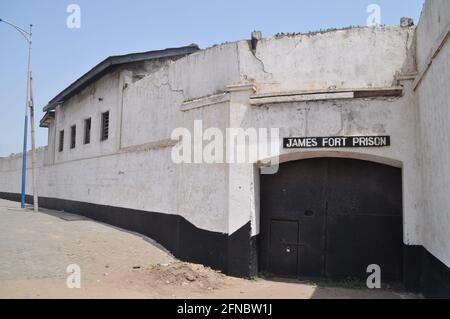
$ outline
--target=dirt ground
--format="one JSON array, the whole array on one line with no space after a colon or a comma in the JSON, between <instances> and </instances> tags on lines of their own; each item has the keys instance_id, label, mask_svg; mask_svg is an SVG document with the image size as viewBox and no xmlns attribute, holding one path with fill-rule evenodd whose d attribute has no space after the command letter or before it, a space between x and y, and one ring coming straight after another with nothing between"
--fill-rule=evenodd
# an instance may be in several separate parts
<instances>
[{"instance_id":1,"label":"dirt ground","mask_svg":"<svg viewBox=\"0 0 450 319\"><path fill-rule=\"evenodd\" d=\"M419 298L420 296L405 293L400 290L390 288L378 290L372 290L334 283L316 283L281 280L270 280L259 278L248 280L226 276L207 267L178 261L160 246L151 239L75 215L47 210L36 214L29 210L21 210L15 202L0 200L0 298L159 298L177 298L181 299L198 298L225 298L229 299L286 298L304 299L317 298L323 299L332 298L346 299L351 298ZM81 272L81 288L67 288L67 279L70 274L66 272L67 266L74 264L79 265Z\"/></svg>"}]
</instances>

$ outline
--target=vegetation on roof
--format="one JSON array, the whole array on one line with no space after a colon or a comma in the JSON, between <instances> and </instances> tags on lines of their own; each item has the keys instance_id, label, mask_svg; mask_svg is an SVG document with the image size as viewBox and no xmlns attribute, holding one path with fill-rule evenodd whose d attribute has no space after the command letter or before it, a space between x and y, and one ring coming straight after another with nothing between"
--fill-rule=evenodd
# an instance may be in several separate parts
<instances>
[{"instance_id":1,"label":"vegetation on roof","mask_svg":"<svg viewBox=\"0 0 450 319\"><path fill-rule=\"evenodd\" d=\"M273 36L276 38L291 37L302 35L312 36L317 34L321 34L338 31L345 30L353 29L364 28L363 26L355 25L351 25L346 27L338 28L330 28L322 29L314 31L302 32L286 32L288 33L282 32L277 33Z\"/></svg>"}]
</instances>

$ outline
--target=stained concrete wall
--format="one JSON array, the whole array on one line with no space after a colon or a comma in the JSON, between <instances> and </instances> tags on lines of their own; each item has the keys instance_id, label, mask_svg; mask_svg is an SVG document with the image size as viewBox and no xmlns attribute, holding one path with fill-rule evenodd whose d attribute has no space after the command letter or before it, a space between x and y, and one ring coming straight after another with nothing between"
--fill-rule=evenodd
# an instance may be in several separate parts
<instances>
[{"instance_id":1,"label":"stained concrete wall","mask_svg":"<svg viewBox=\"0 0 450 319\"><path fill-rule=\"evenodd\" d=\"M426 0L421 15L420 20L418 24L416 33L417 35L417 44L416 49L418 69L421 70L425 67L431 57L432 52L436 47L444 34L448 32L450 20L449 16L450 8L450 2L446 0Z\"/></svg>"},{"instance_id":2,"label":"stained concrete wall","mask_svg":"<svg viewBox=\"0 0 450 319\"><path fill-rule=\"evenodd\" d=\"M255 81L258 89L258 93L288 91L304 91L383 87L391 87L394 83L394 77L396 72L406 73L414 71L414 61L410 55L410 49L413 42L414 28L388 27L378 27L376 28L356 28L322 33L298 35L264 39L259 42L254 53L250 52L248 42L244 41L239 42L239 61L241 78Z\"/></svg>"},{"instance_id":3,"label":"stained concrete wall","mask_svg":"<svg viewBox=\"0 0 450 319\"><path fill-rule=\"evenodd\" d=\"M386 148L374 148L348 149L342 148L338 150L329 149L317 150L287 150L280 148L280 158L281 162L324 156L339 157L349 157L377 162L402 168L403 184L404 243L409 244L417 244L421 242L420 217L421 213L420 206L420 177L417 173L419 168L417 158L418 158L415 137L415 127L416 116L412 91L409 83L405 83L405 96L398 98L382 98L326 101L318 102L306 102L271 104L260 106L247 106L242 114L241 123L242 127L280 127L280 137L337 136L370 135L391 135L391 146ZM254 230L256 235L259 216L256 202L254 212ZM246 188L253 189L252 167L248 166L249 177ZM243 203L249 197L243 194L241 199Z\"/></svg>"},{"instance_id":4,"label":"stained concrete wall","mask_svg":"<svg viewBox=\"0 0 450 319\"><path fill-rule=\"evenodd\" d=\"M105 76L63 104L57 107L54 122L56 133L54 156L54 162L59 163L92 157L95 157L113 153L117 151L115 142L118 138L117 124L118 118L119 76L120 78L120 72L113 72ZM105 141L101 141L101 114L106 111L110 111L109 124L109 138ZM84 144L84 120L91 117L91 140L89 144ZM70 149L71 135L71 126L76 124L76 148ZM59 135L61 130L64 130L64 148L62 152L59 152Z\"/></svg>"},{"instance_id":5,"label":"stained concrete wall","mask_svg":"<svg viewBox=\"0 0 450 319\"><path fill-rule=\"evenodd\" d=\"M404 97L388 99L363 99L335 102L305 102L276 105L252 106L249 99L253 92L246 88L254 85L258 93L315 90L324 90L390 87L395 83L395 74L410 71L412 63L409 49L412 45L414 28L396 28L352 29L321 34L267 39L260 42L255 53L251 52L248 41L235 42L200 51L179 60L162 65L140 80L127 72L113 73L99 81L60 109L55 121L56 132L63 126L66 132L67 151L72 123L80 121L92 115L92 150L80 148L66 154L55 154L55 164L41 167L39 190L41 196L57 198L180 215L201 229L231 234L252 220L252 235L258 234L258 171L253 164L174 164L170 157L172 146L179 142L170 141L170 134L175 127L192 128L195 119L203 119L204 128L215 127L223 130L228 127L281 127L281 137L287 135L386 134L392 136L393 146L388 149L342 150L338 152L330 150L317 153L280 150L284 161L314 156L347 156L384 162L404 168L404 197L405 243L420 243L420 226L418 222L418 178L416 173L415 124L414 102L408 82L404 83ZM94 134L99 127L95 117L107 108L111 110L111 139L107 142L100 143ZM229 91L227 85L244 84L242 89L233 90L218 104L211 95ZM0 191L10 192L19 188L8 180L0 184ZM78 139L83 137L78 128ZM10 158L0 162L11 162ZM195 107L185 107L186 103Z\"/></svg>"},{"instance_id":6,"label":"stained concrete wall","mask_svg":"<svg viewBox=\"0 0 450 319\"><path fill-rule=\"evenodd\" d=\"M360 28L308 35L300 35L266 39L259 42L255 52L251 52L248 41L239 41L240 80L253 82L258 93L274 93L328 91L369 88L384 88L403 84L405 94L400 98L382 98L319 102L315 101L254 106L249 104L250 91L246 98L236 97L238 101L231 109L235 127L280 128L280 137L367 135L391 135L392 147L381 149L341 149L337 152L331 149L308 151L283 150L280 145L281 162L312 157L327 156L349 157L369 160L403 168L404 208L404 243L409 244L421 243L420 212L420 179L418 173L418 150L416 146L416 106L410 81L396 82L396 75L411 73L415 67L413 51L414 28L389 27L385 28ZM230 165L230 195L235 208L230 207L229 215L234 216L229 228L230 234L252 219L252 235L258 234L259 213L258 208L258 173L252 165Z\"/></svg>"},{"instance_id":7,"label":"stained concrete wall","mask_svg":"<svg viewBox=\"0 0 450 319\"><path fill-rule=\"evenodd\" d=\"M159 161L164 162L175 175L173 179L176 186L160 196L160 201L173 203L172 213L182 216L199 228L228 234L227 219L228 195L227 184L228 176L227 165L223 163L207 164L174 164L170 156L172 147L177 144L169 141L173 130L180 127L186 128L193 134L194 120L202 120L205 128L215 127L225 131L228 126L229 106L227 102L216 104L208 108L198 108L184 112L180 109L183 103L224 91L227 84L239 82L239 75L237 65L237 45L233 43L197 52L166 66L142 79L129 85L123 92L123 108L121 148L128 150L138 149L142 147L159 147L169 150ZM158 183L159 179L149 172L147 176L149 183ZM148 204L148 209L152 210L152 206Z\"/></svg>"},{"instance_id":8,"label":"stained concrete wall","mask_svg":"<svg viewBox=\"0 0 450 319\"><path fill-rule=\"evenodd\" d=\"M12 156L0 158L0 192L22 193L21 192L22 164L22 154L13 154ZM42 170L48 151L48 147L44 147L36 149L36 164L38 180L40 182L47 177L45 171L43 174ZM32 159L31 152L27 152L27 164L26 179L27 194L32 194L32 169L31 171L32 163Z\"/></svg>"},{"instance_id":9,"label":"stained concrete wall","mask_svg":"<svg viewBox=\"0 0 450 319\"><path fill-rule=\"evenodd\" d=\"M170 140L173 129L183 127L193 133L195 120L203 120L203 130L213 127L225 132L225 128L280 128L279 150L281 163L313 157L346 157L377 162L402 168L404 244L422 245L439 260L450 267L450 203L449 199L450 117L449 109L450 55L448 40L450 5L447 0L427 0L418 28L384 27L354 29L262 39L253 52L248 41L240 41L209 48L175 61L165 61L119 69L105 76L57 109L56 119L49 125L49 146L38 151L39 196L89 203L181 216L198 228L187 227L183 239L195 238L194 242L185 243L181 257L204 256L201 240L214 237L220 243L209 250L214 265L238 264L239 274L248 274L250 236L259 234L259 161L246 164L175 164L171 157L173 147L179 147L184 140ZM341 135L390 135L392 146L384 148L297 150L282 149L281 138L293 136L337 136ZM380 89L402 86L403 96L292 102L253 104L254 96L326 92L331 94L341 90ZM0 193L20 193L21 155L0 159ZM100 113L110 110L110 139L100 143ZM91 145L83 145L83 119L92 117ZM77 124L77 148L69 149L70 127ZM65 151L58 153L58 131L65 129ZM27 193L32 194L30 155L28 159ZM200 247L196 255L187 256L194 243ZM215 233L210 237L206 236L204 230ZM172 237L172 229L163 231ZM171 226L181 227L177 220ZM233 241L218 233L228 234ZM262 156L258 160L268 160Z\"/></svg>"},{"instance_id":10,"label":"stained concrete wall","mask_svg":"<svg viewBox=\"0 0 450 319\"><path fill-rule=\"evenodd\" d=\"M450 23L450 1L444 0L428 0L425 4L417 31L417 59L419 74L416 84L416 93L419 109L419 117L420 132L423 204L421 224L423 228L423 244L426 249L450 268L450 145L450 45L449 41Z\"/></svg>"},{"instance_id":11,"label":"stained concrete wall","mask_svg":"<svg viewBox=\"0 0 450 319\"><path fill-rule=\"evenodd\" d=\"M169 138L174 128L182 126L184 120L180 107L183 102L193 100L225 91L227 85L239 82L237 47L236 43L231 43L197 52L168 65L156 72L129 86L124 92L123 130L122 135L122 148L161 140Z\"/></svg>"},{"instance_id":12,"label":"stained concrete wall","mask_svg":"<svg viewBox=\"0 0 450 319\"><path fill-rule=\"evenodd\" d=\"M201 165L177 165L171 161L171 153L174 143L170 141L171 133L176 127L192 128L194 121L201 118L206 126L217 127L224 130L228 125L227 119L229 112L227 103L218 104L208 110L200 109L182 113L179 106L185 101L216 92L227 84L238 82L237 67L234 73L228 68L215 66L231 64L237 52L234 45L229 48L214 48L176 62L169 61L147 72L146 76L137 80L129 70L118 70L103 77L78 95L57 108L55 121L49 125L49 144L55 155L47 153L46 165L40 164L39 196L106 205L182 216L199 228L218 232L227 233L227 173L226 164ZM12 169L6 173L10 166L20 168L18 160L7 158L1 160L0 172L6 176L15 176L0 183L0 192L19 192L19 170ZM106 141L100 141L100 118L103 111L110 111L110 138ZM91 142L88 146L83 144L84 119L92 117ZM194 85L192 77L203 82L201 66L211 70L201 90ZM77 125L77 141L75 149L70 149L70 127L73 123ZM58 134L61 129L65 129L64 152L58 152ZM32 188L28 185L27 193L32 194ZM231 57L225 52L232 52Z\"/></svg>"}]
</instances>

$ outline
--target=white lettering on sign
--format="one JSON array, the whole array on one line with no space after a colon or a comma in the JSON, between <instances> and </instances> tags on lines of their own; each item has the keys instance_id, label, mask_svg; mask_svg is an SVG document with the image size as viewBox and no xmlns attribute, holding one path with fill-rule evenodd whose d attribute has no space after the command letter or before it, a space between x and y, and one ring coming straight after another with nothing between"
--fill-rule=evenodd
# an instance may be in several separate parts
<instances>
[{"instance_id":1,"label":"white lettering on sign","mask_svg":"<svg viewBox=\"0 0 450 319\"><path fill-rule=\"evenodd\" d=\"M347 143L347 138L345 137L338 137L336 138L324 138L323 141L323 146L326 147L346 147Z\"/></svg>"},{"instance_id":2,"label":"white lettering on sign","mask_svg":"<svg viewBox=\"0 0 450 319\"><path fill-rule=\"evenodd\" d=\"M316 138L309 138L299 139L293 138L291 139L287 139L289 140L288 145L289 143L288 147L297 148L311 148L319 146Z\"/></svg>"},{"instance_id":3,"label":"white lettering on sign","mask_svg":"<svg viewBox=\"0 0 450 319\"><path fill-rule=\"evenodd\" d=\"M355 136L353 137L296 137L284 138L283 143L284 148L330 148L363 147L385 147L390 146L390 136Z\"/></svg>"},{"instance_id":4,"label":"white lettering on sign","mask_svg":"<svg viewBox=\"0 0 450 319\"><path fill-rule=\"evenodd\" d=\"M388 146L387 139L387 137L353 137L353 146L366 147L377 147Z\"/></svg>"}]
</instances>

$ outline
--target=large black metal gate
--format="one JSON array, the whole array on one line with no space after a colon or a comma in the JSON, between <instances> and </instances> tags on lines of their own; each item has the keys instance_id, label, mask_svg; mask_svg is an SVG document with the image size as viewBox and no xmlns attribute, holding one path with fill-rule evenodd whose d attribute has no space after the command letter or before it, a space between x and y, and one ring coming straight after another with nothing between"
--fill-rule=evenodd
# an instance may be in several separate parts
<instances>
[{"instance_id":1,"label":"large black metal gate","mask_svg":"<svg viewBox=\"0 0 450 319\"><path fill-rule=\"evenodd\" d=\"M371 162L337 158L317 158L281 164L278 173L273 175L261 175L260 249L259 254L260 270L277 276L290 277L322 277L341 278L345 277L366 278L367 265L375 264L380 265L383 279L402 280L403 256L402 229L402 189L400 169Z\"/></svg>"}]
</instances>

